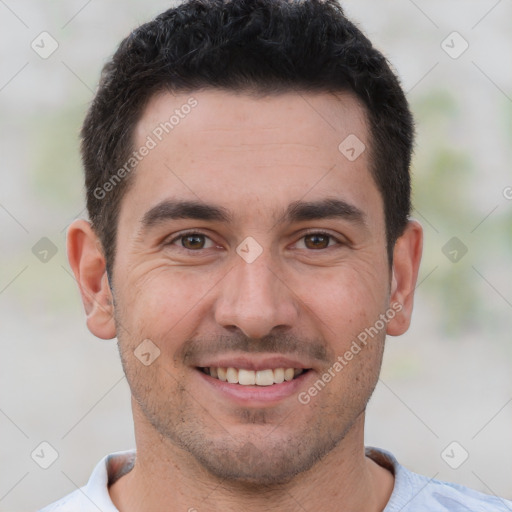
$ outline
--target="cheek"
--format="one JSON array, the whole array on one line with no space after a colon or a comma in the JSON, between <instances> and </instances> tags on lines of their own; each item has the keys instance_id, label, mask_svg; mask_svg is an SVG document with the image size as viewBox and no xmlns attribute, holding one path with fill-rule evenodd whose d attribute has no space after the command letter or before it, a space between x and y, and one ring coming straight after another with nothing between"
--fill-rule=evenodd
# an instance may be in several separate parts
<instances>
[{"instance_id":1,"label":"cheek","mask_svg":"<svg viewBox=\"0 0 512 512\"><path fill-rule=\"evenodd\" d=\"M325 338L333 340L333 346L340 343L344 344L355 337L364 329L374 324L380 313L384 312L387 306L389 291L389 284L386 277L387 273L375 266L361 264L351 267L332 269L324 275L315 278L315 293L311 293L311 286L305 286L302 294L303 300L321 321L320 326L324 332Z\"/></svg>"},{"instance_id":2,"label":"cheek","mask_svg":"<svg viewBox=\"0 0 512 512\"><path fill-rule=\"evenodd\" d=\"M217 281L213 277L186 269L181 270L174 267L162 266L135 276L131 282L126 282L120 291L122 298L117 305L119 318L127 327L131 339L147 338L152 339L162 348L170 346L169 342L173 339L183 339L189 335L187 327L190 323L204 306L208 293Z\"/></svg>"}]
</instances>

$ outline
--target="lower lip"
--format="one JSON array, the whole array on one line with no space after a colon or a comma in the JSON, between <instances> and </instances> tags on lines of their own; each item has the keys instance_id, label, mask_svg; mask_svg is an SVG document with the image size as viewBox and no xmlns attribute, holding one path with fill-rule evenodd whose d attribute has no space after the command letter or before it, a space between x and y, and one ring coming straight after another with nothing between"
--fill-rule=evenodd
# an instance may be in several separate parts
<instances>
[{"instance_id":1,"label":"lower lip","mask_svg":"<svg viewBox=\"0 0 512 512\"><path fill-rule=\"evenodd\" d=\"M305 381L310 378L313 373L312 370L307 371L290 381L285 381L281 383L268 386L242 385L229 383L210 376L200 370L196 370L200 377L210 386L215 390L233 400L241 405L257 407L273 405L289 397L298 393L299 389L305 385Z\"/></svg>"}]
</instances>

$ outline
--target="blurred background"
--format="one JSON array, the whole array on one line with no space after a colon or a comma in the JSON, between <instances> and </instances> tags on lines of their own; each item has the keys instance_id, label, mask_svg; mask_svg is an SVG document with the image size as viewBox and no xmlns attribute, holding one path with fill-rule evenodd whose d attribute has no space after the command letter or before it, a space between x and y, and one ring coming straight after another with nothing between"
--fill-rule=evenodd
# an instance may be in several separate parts
<instances>
[{"instance_id":1,"label":"blurred background","mask_svg":"<svg viewBox=\"0 0 512 512\"><path fill-rule=\"evenodd\" d=\"M415 115L418 134L414 166L414 215L425 228L425 244L412 327L404 337L388 339L381 379L368 408L366 444L390 450L407 468L431 477L460 483L488 493L512 499L512 143L511 0L391 0L387 1L347 0L342 5L398 71ZM34 510L85 484L95 464L107 453L134 447L129 391L117 354L116 341L99 341L87 331L77 287L68 266L65 251L66 228L73 219L85 216L82 176L78 147L78 131L97 83L101 66L131 29L172 5L169 1L23 0L0 0L0 127L1 175L0 202L1 257L0 274L0 512Z\"/></svg>"}]
</instances>

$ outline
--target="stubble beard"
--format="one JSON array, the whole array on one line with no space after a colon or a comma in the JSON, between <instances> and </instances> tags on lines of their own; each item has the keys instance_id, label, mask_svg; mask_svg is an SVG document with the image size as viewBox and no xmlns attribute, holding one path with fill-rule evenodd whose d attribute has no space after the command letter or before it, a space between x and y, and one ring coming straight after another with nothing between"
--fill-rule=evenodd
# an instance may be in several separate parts
<instances>
[{"instance_id":1,"label":"stubble beard","mask_svg":"<svg viewBox=\"0 0 512 512\"><path fill-rule=\"evenodd\" d=\"M316 407L314 415L300 423L296 421L294 411L277 419L275 411L240 408L236 411L237 422L233 428L224 426L201 405L201 401L164 367L165 361L160 360L147 367L134 357L130 341L120 334L125 332L118 328L118 346L124 371L134 399L143 416L158 438L170 446L170 454L175 449L191 457L214 478L250 489L265 487L277 487L288 483L298 475L311 469L341 443L364 412L377 382L382 358L383 347L370 357L369 366L376 364L371 371L365 367L356 379L358 387L347 381L346 395L334 397L329 389L324 389L321 394L331 398L332 406ZM297 403L296 410L300 413L303 406ZM248 432L241 432L246 425Z\"/></svg>"}]
</instances>

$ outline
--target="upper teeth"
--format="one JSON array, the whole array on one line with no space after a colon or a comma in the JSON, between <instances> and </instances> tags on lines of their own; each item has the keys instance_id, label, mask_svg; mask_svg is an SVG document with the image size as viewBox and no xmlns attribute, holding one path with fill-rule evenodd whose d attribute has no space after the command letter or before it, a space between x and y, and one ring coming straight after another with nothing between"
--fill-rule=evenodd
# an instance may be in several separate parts
<instances>
[{"instance_id":1,"label":"upper teeth","mask_svg":"<svg viewBox=\"0 0 512 512\"><path fill-rule=\"evenodd\" d=\"M222 381L226 381L234 384L267 386L293 380L294 377L302 373L304 369L285 368L267 369L255 371L230 367L210 367L204 369L205 373Z\"/></svg>"}]
</instances>

